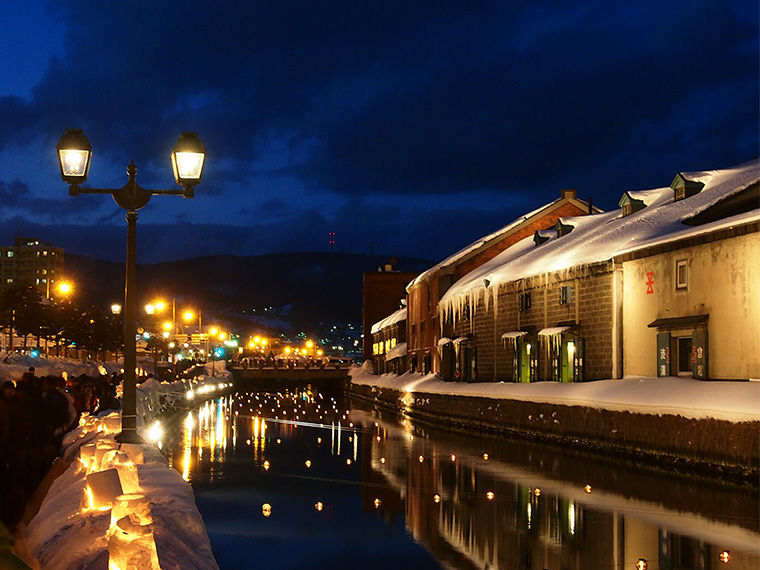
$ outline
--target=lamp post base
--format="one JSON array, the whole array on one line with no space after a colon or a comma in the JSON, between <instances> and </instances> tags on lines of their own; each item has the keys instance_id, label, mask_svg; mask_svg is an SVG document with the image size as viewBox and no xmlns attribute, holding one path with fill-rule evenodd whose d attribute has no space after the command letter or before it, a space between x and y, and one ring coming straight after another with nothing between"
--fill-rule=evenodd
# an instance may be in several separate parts
<instances>
[{"instance_id":1,"label":"lamp post base","mask_svg":"<svg viewBox=\"0 0 760 570\"><path fill-rule=\"evenodd\" d=\"M136 415L126 414L122 410L122 431L113 438L119 443L143 444L144 442L141 437L137 432L136 421Z\"/></svg>"},{"instance_id":2,"label":"lamp post base","mask_svg":"<svg viewBox=\"0 0 760 570\"><path fill-rule=\"evenodd\" d=\"M135 443L139 445L145 443L136 431L123 431L115 436L114 439L119 443Z\"/></svg>"},{"instance_id":3,"label":"lamp post base","mask_svg":"<svg viewBox=\"0 0 760 570\"><path fill-rule=\"evenodd\" d=\"M116 442L120 443L141 444L145 443L136 431L126 430L128 431L123 431L118 434L114 438Z\"/></svg>"}]
</instances>

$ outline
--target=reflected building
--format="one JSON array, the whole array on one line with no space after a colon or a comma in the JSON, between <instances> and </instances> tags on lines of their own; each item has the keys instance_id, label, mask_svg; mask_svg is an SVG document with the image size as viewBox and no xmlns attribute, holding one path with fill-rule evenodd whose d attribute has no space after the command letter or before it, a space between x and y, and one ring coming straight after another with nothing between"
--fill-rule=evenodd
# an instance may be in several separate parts
<instances>
[{"instance_id":1,"label":"reflected building","mask_svg":"<svg viewBox=\"0 0 760 570\"><path fill-rule=\"evenodd\" d=\"M757 506L748 505L745 515L733 510L738 524L727 522L724 514L711 519L701 514L689 514L688 506L676 504L689 497L663 487L654 493L671 497L672 506L649 501L646 491L639 499L625 483L616 488L593 489L588 485L553 478L549 472L563 469L562 462L538 460L547 467L546 473L456 447L448 437L443 440L378 422L373 436L364 436L363 451L365 464L362 477L368 488L365 501L369 505L371 496L381 496L390 521L403 510L408 531L447 568L586 570L590 568L635 569L639 559L646 560L648 570L716 570L727 566L719 559L723 551L733 552L730 568L756 569L760 560L760 535L757 528ZM700 505L706 510L718 513L721 506L719 497L714 503ZM564 465L569 476L580 473L573 465ZM730 512L737 507L741 500L722 506ZM526 459L517 452L515 460Z\"/></svg>"}]
</instances>

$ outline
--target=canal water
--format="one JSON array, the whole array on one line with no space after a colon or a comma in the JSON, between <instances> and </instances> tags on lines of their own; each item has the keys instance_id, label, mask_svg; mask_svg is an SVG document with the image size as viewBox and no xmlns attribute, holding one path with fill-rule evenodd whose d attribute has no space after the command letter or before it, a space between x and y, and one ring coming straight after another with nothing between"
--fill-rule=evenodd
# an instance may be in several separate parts
<instances>
[{"instance_id":1,"label":"canal water","mask_svg":"<svg viewBox=\"0 0 760 570\"><path fill-rule=\"evenodd\" d=\"M276 393L237 393L212 400L188 411L173 441L163 442L171 463L191 484L217 560L221 569L450 569L589 570L646 568L650 570L760 569L760 500L757 486L741 486L659 471L633 463L617 462L557 447L438 430L355 401L308 390Z\"/></svg>"}]
</instances>

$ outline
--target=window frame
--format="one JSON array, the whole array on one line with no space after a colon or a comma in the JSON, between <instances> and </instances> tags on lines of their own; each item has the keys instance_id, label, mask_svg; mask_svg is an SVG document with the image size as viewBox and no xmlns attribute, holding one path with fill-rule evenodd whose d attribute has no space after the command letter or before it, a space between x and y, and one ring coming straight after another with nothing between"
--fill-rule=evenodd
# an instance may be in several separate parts
<instances>
[{"instance_id":1,"label":"window frame","mask_svg":"<svg viewBox=\"0 0 760 570\"><path fill-rule=\"evenodd\" d=\"M676 290L688 290L689 274L688 259L678 259L675 263L675 277L674 281Z\"/></svg>"}]
</instances>

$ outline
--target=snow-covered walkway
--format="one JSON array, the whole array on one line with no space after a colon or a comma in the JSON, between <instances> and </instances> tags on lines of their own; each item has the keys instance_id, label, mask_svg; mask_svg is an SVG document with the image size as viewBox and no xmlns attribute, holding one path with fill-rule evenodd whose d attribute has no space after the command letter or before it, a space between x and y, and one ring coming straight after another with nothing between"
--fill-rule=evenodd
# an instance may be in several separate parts
<instances>
[{"instance_id":1,"label":"snow-covered walkway","mask_svg":"<svg viewBox=\"0 0 760 570\"><path fill-rule=\"evenodd\" d=\"M33 569L46 570L121 568L129 558L131 566L148 569L173 568L204 570L218 569L203 520L197 509L192 489L179 472L169 467L166 459L152 444L134 445L115 443L114 438L120 430L121 420L118 412L105 413L98 417L84 415L79 426L65 436L61 456L50 471L61 473L52 483L35 515L27 525L21 525L16 536L16 551ZM153 427L162 402L171 404L172 400L189 398L188 392L200 393L225 387L229 379L226 370L220 371L217 364L214 377L204 373L194 379L165 383L150 379L137 387L138 432L146 442L152 439L149 429ZM37 375L60 375L64 371L70 375L107 373L118 369L116 363L103 364L56 359L32 359L13 355L10 363L0 363L0 380L18 379L29 366L35 366ZM116 503L128 506L118 522L113 516Z\"/></svg>"}]
</instances>

